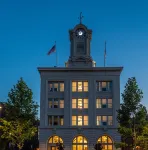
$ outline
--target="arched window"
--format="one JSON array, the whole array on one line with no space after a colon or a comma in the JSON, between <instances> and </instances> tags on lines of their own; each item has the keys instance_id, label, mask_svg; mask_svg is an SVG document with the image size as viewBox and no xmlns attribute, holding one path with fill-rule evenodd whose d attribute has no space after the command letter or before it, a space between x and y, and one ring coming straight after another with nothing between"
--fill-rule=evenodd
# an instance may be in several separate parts
<instances>
[{"instance_id":1,"label":"arched window","mask_svg":"<svg viewBox=\"0 0 148 150\"><path fill-rule=\"evenodd\" d=\"M111 138L106 135L104 135L100 137L97 142L102 144L103 148L103 150L113 150L113 143Z\"/></svg>"},{"instance_id":2,"label":"arched window","mask_svg":"<svg viewBox=\"0 0 148 150\"><path fill-rule=\"evenodd\" d=\"M62 143L63 143L62 137L61 139L59 136L53 136L49 138L48 143L48 150L58 150L57 145L57 144Z\"/></svg>"},{"instance_id":3,"label":"arched window","mask_svg":"<svg viewBox=\"0 0 148 150\"><path fill-rule=\"evenodd\" d=\"M72 145L72 150L87 150L88 148L88 143L87 139L83 136L78 136L74 138Z\"/></svg>"}]
</instances>

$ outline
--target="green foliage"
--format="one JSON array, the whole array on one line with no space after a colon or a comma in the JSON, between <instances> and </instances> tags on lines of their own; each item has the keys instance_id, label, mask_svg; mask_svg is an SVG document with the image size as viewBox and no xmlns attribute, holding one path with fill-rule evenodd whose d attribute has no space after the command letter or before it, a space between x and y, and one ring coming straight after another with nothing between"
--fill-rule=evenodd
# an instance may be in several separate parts
<instances>
[{"instance_id":1,"label":"green foliage","mask_svg":"<svg viewBox=\"0 0 148 150\"><path fill-rule=\"evenodd\" d=\"M22 120L26 119L26 120L30 119L32 120L36 120L36 118L38 111L38 105L33 100L33 95L32 91L26 84L22 78L21 77L17 84L13 86L13 87L8 94L8 102L6 104L6 119L9 120L16 120L16 118Z\"/></svg>"},{"instance_id":2,"label":"green foliage","mask_svg":"<svg viewBox=\"0 0 148 150\"><path fill-rule=\"evenodd\" d=\"M114 144L116 148L116 149L124 147L128 146L127 145L127 144L123 142L118 142L120 143L114 143Z\"/></svg>"},{"instance_id":3,"label":"green foliage","mask_svg":"<svg viewBox=\"0 0 148 150\"><path fill-rule=\"evenodd\" d=\"M33 127L32 123L30 121L26 121L22 122L22 123L16 120L17 121L7 121L3 119L0 119L1 123L4 125L0 126L0 131L1 129L3 133L1 137L9 140L10 142L11 140L12 145L17 145L17 146L20 150L23 146L25 140L31 139L32 136L34 136L37 130L37 128L35 127Z\"/></svg>"},{"instance_id":4,"label":"green foliage","mask_svg":"<svg viewBox=\"0 0 148 150\"><path fill-rule=\"evenodd\" d=\"M0 126L0 131L1 129L2 134L1 138L7 139L10 142L15 146L16 144L19 149L22 149L23 146L25 141L28 140L29 140L34 137L37 133L37 126L36 122L39 120L37 120L38 106L33 100L33 94L31 90L26 84L21 77L20 79L17 83L11 90L8 94L8 101L5 106L5 118L3 119L1 119L2 126Z\"/></svg>"},{"instance_id":5,"label":"green foliage","mask_svg":"<svg viewBox=\"0 0 148 150\"><path fill-rule=\"evenodd\" d=\"M139 89L137 82L135 78L136 77L131 77L133 78L129 78L125 86L125 90L124 91L122 94L122 98L123 102L120 106L120 109L116 111L118 112L117 119L120 125L118 129L118 130L122 137L134 137L138 138L138 136L140 136L143 130L143 128L147 123L146 118L147 114L146 107L141 104L141 100L143 97L143 93L141 89ZM136 145L137 139L134 140L134 141ZM124 144L123 146L125 146Z\"/></svg>"}]
</instances>

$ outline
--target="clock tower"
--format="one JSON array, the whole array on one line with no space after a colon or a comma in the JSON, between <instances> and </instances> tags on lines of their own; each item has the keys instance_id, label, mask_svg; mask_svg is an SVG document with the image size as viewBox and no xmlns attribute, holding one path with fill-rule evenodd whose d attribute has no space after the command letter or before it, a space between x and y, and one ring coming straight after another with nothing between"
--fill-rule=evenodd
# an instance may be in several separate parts
<instances>
[{"instance_id":1,"label":"clock tower","mask_svg":"<svg viewBox=\"0 0 148 150\"><path fill-rule=\"evenodd\" d=\"M92 59L91 55L90 54L90 44L92 36L92 30L88 29L86 26L81 23L82 21L82 17L80 12L80 23L74 27L74 29L69 30L70 42L70 56L68 62L66 64L67 67L95 67L95 63Z\"/></svg>"}]
</instances>

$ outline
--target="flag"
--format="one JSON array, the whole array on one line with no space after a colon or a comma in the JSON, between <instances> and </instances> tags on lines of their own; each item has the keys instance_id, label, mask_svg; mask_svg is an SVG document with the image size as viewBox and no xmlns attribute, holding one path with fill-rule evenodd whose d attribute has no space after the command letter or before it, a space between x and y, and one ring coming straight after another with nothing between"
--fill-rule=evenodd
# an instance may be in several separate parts
<instances>
[{"instance_id":1,"label":"flag","mask_svg":"<svg viewBox=\"0 0 148 150\"><path fill-rule=\"evenodd\" d=\"M54 52L56 51L56 45L54 45L47 54L48 55L49 55Z\"/></svg>"}]
</instances>

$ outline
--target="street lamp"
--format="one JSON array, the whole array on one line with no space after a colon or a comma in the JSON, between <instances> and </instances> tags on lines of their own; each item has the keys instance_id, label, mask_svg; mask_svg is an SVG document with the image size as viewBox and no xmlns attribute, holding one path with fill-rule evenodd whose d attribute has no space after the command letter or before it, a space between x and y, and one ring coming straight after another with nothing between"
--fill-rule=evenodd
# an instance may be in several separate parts
<instances>
[{"instance_id":1,"label":"street lamp","mask_svg":"<svg viewBox=\"0 0 148 150\"><path fill-rule=\"evenodd\" d=\"M0 119L1 117L2 106L0 104Z\"/></svg>"},{"instance_id":2,"label":"street lamp","mask_svg":"<svg viewBox=\"0 0 148 150\"><path fill-rule=\"evenodd\" d=\"M133 137L134 145L133 150L136 150L136 137L135 124L135 113L133 112L131 112L131 116L133 119Z\"/></svg>"}]
</instances>

